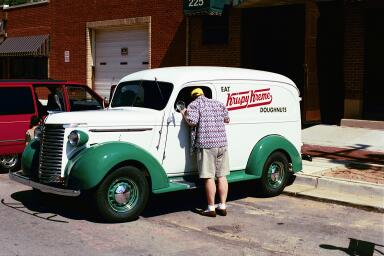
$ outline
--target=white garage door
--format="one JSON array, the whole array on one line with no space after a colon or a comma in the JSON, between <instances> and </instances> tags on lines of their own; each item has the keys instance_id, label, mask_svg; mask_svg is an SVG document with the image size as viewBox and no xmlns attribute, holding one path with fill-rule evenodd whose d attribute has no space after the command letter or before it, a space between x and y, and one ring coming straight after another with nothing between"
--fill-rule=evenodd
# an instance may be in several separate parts
<instances>
[{"instance_id":1,"label":"white garage door","mask_svg":"<svg viewBox=\"0 0 384 256\"><path fill-rule=\"evenodd\" d=\"M96 30L95 35L95 90L104 97L109 97L110 89L111 85L117 84L120 79L126 75L149 67L148 49L149 45L148 27L139 27L125 28L123 29L105 30Z\"/></svg>"}]
</instances>

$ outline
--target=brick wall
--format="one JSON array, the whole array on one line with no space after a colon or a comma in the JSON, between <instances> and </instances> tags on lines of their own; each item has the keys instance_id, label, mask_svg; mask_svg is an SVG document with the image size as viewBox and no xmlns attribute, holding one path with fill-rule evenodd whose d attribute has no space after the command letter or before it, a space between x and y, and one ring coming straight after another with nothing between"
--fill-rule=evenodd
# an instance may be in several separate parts
<instances>
[{"instance_id":1,"label":"brick wall","mask_svg":"<svg viewBox=\"0 0 384 256\"><path fill-rule=\"evenodd\" d=\"M203 18L199 16L194 17L190 17L190 65L210 65L219 66L240 67L241 41L241 9L237 9L231 8L229 15L229 39L227 44L212 44L204 45L202 42L202 24Z\"/></svg>"},{"instance_id":2,"label":"brick wall","mask_svg":"<svg viewBox=\"0 0 384 256\"><path fill-rule=\"evenodd\" d=\"M364 75L364 59L365 55L364 50L364 3L354 2L346 4L345 8L345 21L344 44L344 79L345 87L344 118L361 118L362 112L363 91Z\"/></svg>"},{"instance_id":3,"label":"brick wall","mask_svg":"<svg viewBox=\"0 0 384 256\"><path fill-rule=\"evenodd\" d=\"M161 1L153 0L84 0L80 1L64 0L52 0L47 4L8 10L8 21L6 30L9 36L20 36L50 33L51 49L49 59L49 78L71 80L86 83L87 72L86 59L87 55L86 46L86 23L89 22L151 16L151 62L151 68L163 66L184 65L185 61L185 23L184 19L182 1L166 0ZM70 63L64 63L64 51L70 51Z\"/></svg>"},{"instance_id":4,"label":"brick wall","mask_svg":"<svg viewBox=\"0 0 384 256\"><path fill-rule=\"evenodd\" d=\"M364 71L364 5L357 3L351 3L346 6L345 13L345 24L344 53L344 69L345 89L346 97L352 99L362 99Z\"/></svg>"}]
</instances>

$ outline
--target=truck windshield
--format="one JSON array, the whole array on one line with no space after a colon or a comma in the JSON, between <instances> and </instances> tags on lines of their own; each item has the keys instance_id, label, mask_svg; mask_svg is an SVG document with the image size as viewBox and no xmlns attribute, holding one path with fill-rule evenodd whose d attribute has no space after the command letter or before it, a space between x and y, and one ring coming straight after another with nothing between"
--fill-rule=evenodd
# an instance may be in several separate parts
<instances>
[{"instance_id":1,"label":"truck windshield","mask_svg":"<svg viewBox=\"0 0 384 256\"><path fill-rule=\"evenodd\" d=\"M115 92L111 103L111 107L137 107L148 108L158 110L164 109L168 101L171 94L173 88L173 84L165 82L151 81L141 80L139 81L132 81L120 83L117 87Z\"/></svg>"}]
</instances>

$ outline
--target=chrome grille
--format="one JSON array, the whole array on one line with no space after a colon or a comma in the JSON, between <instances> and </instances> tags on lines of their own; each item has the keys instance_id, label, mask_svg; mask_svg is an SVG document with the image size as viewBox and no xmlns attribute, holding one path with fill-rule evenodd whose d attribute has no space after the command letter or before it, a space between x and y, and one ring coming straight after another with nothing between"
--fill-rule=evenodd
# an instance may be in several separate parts
<instances>
[{"instance_id":1,"label":"chrome grille","mask_svg":"<svg viewBox=\"0 0 384 256\"><path fill-rule=\"evenodd\" d=\"M43 130L40 156L39 169L39 176L40 182L45 183L60 183L61 179L60 178L61 174L62 156L65 128L61 125L46 125Z\"/></svg>"}]
</instances>

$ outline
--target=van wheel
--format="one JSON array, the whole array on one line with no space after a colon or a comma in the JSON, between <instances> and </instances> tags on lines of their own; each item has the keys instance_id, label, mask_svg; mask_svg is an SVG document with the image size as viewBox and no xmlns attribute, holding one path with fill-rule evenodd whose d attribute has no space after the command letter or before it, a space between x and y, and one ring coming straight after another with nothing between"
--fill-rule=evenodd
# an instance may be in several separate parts
<instances>
[{"instance_id":1,"label":"van wheel","mask_svg":"<svg viewBox=\"0 0 384 256\"><path fill-rule=\"evenodd\" d=\"M0 170L3 171L9 172L18 171L20 168L20 156L17 154L10 154L8 155L0 155Z\"/></svg>"},{"instance_id":2,"label":"van wheel","mask_svg":"<svg viewBox=\"0 0 384 256\"><path fill-rule=\"evenodd\" d=\"M265 163L263 169L263 173L262 177L260 181L260 188L263 195L268 196L276 196L280 194L286 186L289 176L289 165L287 157L283 153L279 152L273 152L269 157Z\"/></svg>"},{"instance_id":3,"label":"van wheel","mask_svg":"<svg viewBox=\"0 0 384 256\"><path fill-rule=\"evenodd\" d=\"M111 222L118 222L131 221L137 219L140 214L145 208L149 194L149 186L146 178L140 170L135 167L130 166L122 167L114 171L103 180L94 193L96 207L102 218Z\"/></svg>"}]
</instances>

